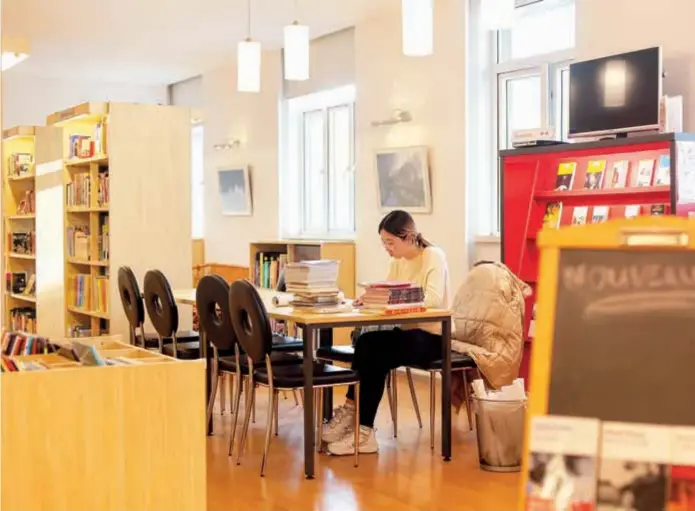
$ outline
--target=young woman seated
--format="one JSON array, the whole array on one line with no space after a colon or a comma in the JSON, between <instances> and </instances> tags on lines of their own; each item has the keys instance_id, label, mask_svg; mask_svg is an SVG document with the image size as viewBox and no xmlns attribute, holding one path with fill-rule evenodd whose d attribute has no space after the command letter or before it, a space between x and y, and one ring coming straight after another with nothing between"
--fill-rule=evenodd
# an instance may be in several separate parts
<instances>
[{"instance_id":1,"label":"young woman seated","mask_svg":"<svg viewBox=\"0 0 695 511\"><path fill-rule=\"evenodd\" d=\"M359 453L377 453L378 447L375 435L374 422L378 407L384 393L387 376L395 368L425 363L441 358L442 341L440 324L416 324L393 329L366 332L359 336L355 345L353 368L358 372L360 379L359 401L360 415ZM396 210L385 216L380 223L378 230L383 246L391 257L387 280L411 282L423 287L425 295L425 305L430 308L448 308L449 302L448 268L443 250L430 244L418 231L412 217L405 211ZM335 455L345 455L354 454L354 432L353 428L355 411L354 390L350 386L345 404L335 410L331 421L324 427L322 440L328 444L327 451Z\"/></svg>"}]
</instances>

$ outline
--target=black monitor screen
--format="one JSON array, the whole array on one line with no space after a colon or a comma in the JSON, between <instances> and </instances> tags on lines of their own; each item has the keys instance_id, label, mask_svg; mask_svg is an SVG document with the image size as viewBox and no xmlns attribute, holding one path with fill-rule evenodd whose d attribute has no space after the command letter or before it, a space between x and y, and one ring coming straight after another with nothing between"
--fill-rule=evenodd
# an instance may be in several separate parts
<instances>
[{"instance_id":1,"label":"black monitor screen","mask_svg":"<svg viewBox=\"0 0 695 511\"><path fill-rule=\"evenodd\" d=\"M571 64L570 69L570 95L569 132L570 136L630 131L638 128L647 129L658 128L661 93L661 49L657 47Z\"/></svg>"}]
</instances>

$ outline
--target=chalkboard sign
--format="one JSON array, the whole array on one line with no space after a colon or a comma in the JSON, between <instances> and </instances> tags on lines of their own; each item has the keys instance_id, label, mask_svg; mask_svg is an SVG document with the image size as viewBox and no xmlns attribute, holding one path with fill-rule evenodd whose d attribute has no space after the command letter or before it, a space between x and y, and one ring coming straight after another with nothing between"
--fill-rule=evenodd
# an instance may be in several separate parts
<instances>
[{"instance_id":1,"label":"chalkboard sign","mask_svg":"<svg viewBox=\"0 0 695 511\"><path fill-rule=\"evenodd\" d=\"M695 426L695 251L651 248L647 250L591 249L561 249L559 255L554 333L548 393L548 414L599 418L606 421L618 421Z\"/></svg>"}]
</instances>

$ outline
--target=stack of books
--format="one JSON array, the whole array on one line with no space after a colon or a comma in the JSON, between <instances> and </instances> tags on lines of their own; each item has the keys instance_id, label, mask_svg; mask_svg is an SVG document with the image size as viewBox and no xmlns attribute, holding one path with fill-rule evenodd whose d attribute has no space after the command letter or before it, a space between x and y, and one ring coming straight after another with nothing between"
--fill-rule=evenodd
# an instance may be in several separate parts
<instances>
[{"instance_id":1,"label":"stack of books","mask_svg":"<svg viewBox=\"0 0 695 511\"><path fill-rule=\"evenodd\" d=\"M376 282L360 284L365 290L362 300L364 308L370 310L387 314L421 312L427 309L424 304L424 291L422 287L409 282L393 281L383 281L381 282Z\"/></svg>"},{"instance_id":2,"label":"stack of books","mask_svg":"<svg viewBox=\"0 0 695 511\"><path fill-rule=\"evenodd\" d=\"M331 260L317 260L315 261L304 261L286 264L284 271L287 292L294 295L290 304L294 307L326 312L342 308L343 299L337 284L339 265L339 261Z\"/></svg>"}]
</instances>

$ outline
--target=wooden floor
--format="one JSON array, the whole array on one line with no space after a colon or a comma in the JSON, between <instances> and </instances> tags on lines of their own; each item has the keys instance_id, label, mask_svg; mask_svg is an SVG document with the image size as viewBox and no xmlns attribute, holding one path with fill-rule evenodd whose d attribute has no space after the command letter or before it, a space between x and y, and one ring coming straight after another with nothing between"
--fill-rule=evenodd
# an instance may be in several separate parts
<instances>
[{"instance_id":1,"label":"wooden floor","mask_svg":"<svg viewBox=\"0 0 695 511\"><path fill-rule=\"evenodd\" d=\"M454 460L445 463L439 455L439 446L433 453L429 446L428 384L426 379L416 377L416 386L424 424L422 429L418 428L405 378L402 374L399 383L399 435L394 439L387 403L383 401L376 424L380 450L378 454L360 456L360 467L354 468L352 457L342 458L318 455L316 478L308 482L303 475L302 409L295 405L291 395L280 401L280 435L272 438L268 465L264 479L259 474L266 414L267 395L265 389L259 389L256 424L252 424L247 449L240 467L227 455L230 419L229 410L221 417L219 403L215 411L215 435L208 439L208 510L322 510L350 511L355 510L448 510L494 511L515 509L519 474L499 474L481 471L478 467L475 433L468 430L465 410L455 419L453 433ZM342 403L342 391L336 391L336 403Z\"/></svg>"}]
</instances>

